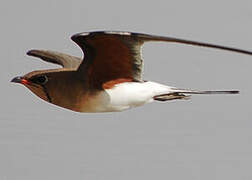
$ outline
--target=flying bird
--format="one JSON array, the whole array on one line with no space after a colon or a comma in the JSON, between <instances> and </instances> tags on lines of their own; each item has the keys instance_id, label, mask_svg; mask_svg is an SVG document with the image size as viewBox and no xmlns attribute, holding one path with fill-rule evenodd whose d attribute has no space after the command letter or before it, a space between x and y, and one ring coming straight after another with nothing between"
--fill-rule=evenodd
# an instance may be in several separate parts
<instances>
[{"instance_id":1,"label":"flying bird","mask_svg":"<svg viewBox=\"0 0 252 180\"><path fill-rule=\"evenodd\" d=\"M174 43L179 43L197 46L220 49L250 55L252 55L252 52L244 50L206 43L199 42L170 37L165 37L138 33L114 31L100 31L98 32L86 32L75 34L71 38L82 50L84 54L84 58L75 57L66 54L48 50L29 50L26 55L37 57L48 62L57 64L62 66L62 68L45 70L39 70L31 72L23 76L19 76L12 79L11 82L20 83L24 85L40 98L50 103L78 112L108 112L121 111L140 106L153 101L166 101L178 99L188 99L191 94L236 94L240 91L200 91L188 89L182 89L161 84L154 82L143 80L142 76L143 66L143 61L141 55L141 47L145 42L156 41L160 41Z\"/></svg>"}]
</instances>

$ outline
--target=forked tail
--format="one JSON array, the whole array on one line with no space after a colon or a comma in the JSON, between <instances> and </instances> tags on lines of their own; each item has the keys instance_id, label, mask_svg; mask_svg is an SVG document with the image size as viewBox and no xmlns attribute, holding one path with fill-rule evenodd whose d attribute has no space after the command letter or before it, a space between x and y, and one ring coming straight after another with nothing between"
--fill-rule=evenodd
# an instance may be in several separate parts
<instances>
[{"instance_id":1,"label":"forked tail","mask_svg":"<svg viewBox=\"0 0 252 180\"><path fill-rule=\"evenodd\" d=\"M235 90L221 91L223 90L217 91L219 90L215 91L217 90L212 91L210 90L204 91L192 90L182 89L178 89L174 88L174 90L173 88L174 92L188 94L239 94L239 91Z\"/></svg>"},{"instance_id":2,"label":"forked tail","mask_svg":"<svg viewBox=\"0 0 252 180\"><path fill-rule=\"evenodd\" d=\"M227 94L239 94L239 91L235 90L225 91L204 91L192 90L182 89L172 88L172 92L170 93L160 95L153 97L154 100L161 101L173 100L178 99L182 99L186 100L190 98L190 95L195 94Z\"/></svg>"}]
</instances>

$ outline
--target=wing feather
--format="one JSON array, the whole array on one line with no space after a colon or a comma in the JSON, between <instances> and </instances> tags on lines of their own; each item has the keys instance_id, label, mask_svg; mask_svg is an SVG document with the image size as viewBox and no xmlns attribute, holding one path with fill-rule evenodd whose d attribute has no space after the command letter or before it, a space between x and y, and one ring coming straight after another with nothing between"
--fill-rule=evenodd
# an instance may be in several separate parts
<instances>
[{"instance_id":1,"label":"wing feather","mask_svg":"<svg viewBox=\"0 0 252 180\"><path fill-rule=\"evenodd\" d=\"M144 42L153 41L159 41L177 43L218 49L230 51L250 55L252 55L252 52L240 49L229 47L194 41L170 37L166 37L144 34L127 32L107 31L102 31L98 32L91 32L81 33L71 36L72 40L80 46L84 53L84 59L78 69L81 75L88 83L91 87L101 89L104 83L118 79L130 79L136 81L142 81L143 61L141 55L141 47Z\"/></svg>"},{"instance_id":2,"label":"wing feather","mask_svg":"<svg viewBox=\"0 0 252 180\"><path fill-rule=\"evenodd\" d=\"M47 62L48 62L60 65L65 68L70 69L77 69L81 63L82 59L77 57L71 56L67 54L61 53L55 51L43 50L31 50L27 52L27 55L37 57Z\"/></svg>"}]
</instances>

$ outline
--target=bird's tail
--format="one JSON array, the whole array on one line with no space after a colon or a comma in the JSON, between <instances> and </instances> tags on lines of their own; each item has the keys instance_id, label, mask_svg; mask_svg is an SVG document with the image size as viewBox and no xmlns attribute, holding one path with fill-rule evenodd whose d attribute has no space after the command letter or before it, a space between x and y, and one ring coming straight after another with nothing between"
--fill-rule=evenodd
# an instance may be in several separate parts
<instances>
[{"instance_id":1,"label":"bird's tail","mask_svg":"<svg viewBox=\"0 0 252 180\"><path fill-rule=\"evenodd\" d=\"M214 91L209 90L205 91L194 90L182 89L172 88L170 93L159 95L154 97L154 100L161 101L173 100L178 99L186 99L184 100L190 99L190 96L194 94L209 94L207 95L216 94L239 94L239 91L235 90L221 91L223 90L218 91L214 90Z\"/></svg>"},{"instance_id":2,"label":"bird's tail","mask_svg":"<svg viewBox=\"0 0 252 180\"><path fill-rule=\"evenodd\" d=\"M173 90L172 88L173 92L179 93L190 94L239 94L239 91L235 90L228 90L226 91L227 90L222 91L224 90L216 90L212 91L212 90L203 91L195 90L181 89L173 88Z\"/></svg>"}]
</instances>

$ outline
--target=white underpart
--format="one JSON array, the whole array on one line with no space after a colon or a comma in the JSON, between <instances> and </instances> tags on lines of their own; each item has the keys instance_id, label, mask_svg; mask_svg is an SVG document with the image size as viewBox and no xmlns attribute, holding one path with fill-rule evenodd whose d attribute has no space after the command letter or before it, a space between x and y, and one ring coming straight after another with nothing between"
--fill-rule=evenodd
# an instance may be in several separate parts
<instances>
[{"instance_id":1,"label":"white underpart","mask_svg":"<svg viewBox=\"0 0 252 180\"><path fill-rule=\"evenodd\" d=\"M121 83L116 85L111 89L106 89L105 91L109 98L108 102L104 103L102 103L104 107L99 107L100 112L101 111L122 111L131 108L135 107L140 106L153 101L153 97L159 95L174 92L173 87L166 86L158 83L152 82L146 82L142 83L134 82L127 82L125 83Z\"/></svg>"}]
</instances>

